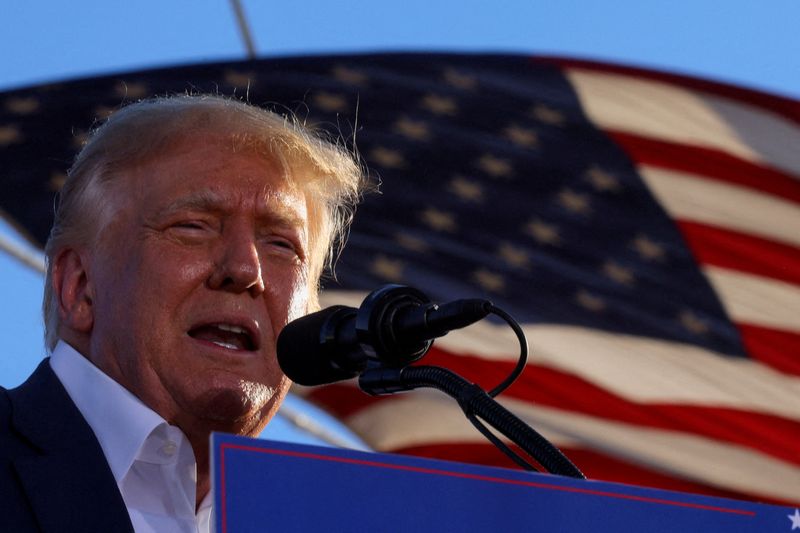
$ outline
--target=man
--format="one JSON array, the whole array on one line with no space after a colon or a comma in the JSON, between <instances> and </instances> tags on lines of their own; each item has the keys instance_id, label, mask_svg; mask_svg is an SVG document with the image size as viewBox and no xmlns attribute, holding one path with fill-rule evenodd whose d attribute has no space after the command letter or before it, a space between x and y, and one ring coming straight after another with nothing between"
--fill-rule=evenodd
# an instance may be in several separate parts
<instances>
[{"instance_id":1,"label":"man","mask_svg":"<svg viewBox=\"0 0 800 533\"><path fill-rule=\"evenodd\" d=\"M145 101L119 110L94 134L75 161L63 189L46 252L48 266L44 308L48 348L53 351L23 386L0 393L0 496L4 509L0 516L1 531L208 531L210 518L209 437L212 430L256 437L276 412L291 383L278 366L275 349L277 335L286 323L317 308L318 283L333 244L345 229L364 177L358 164L344 149L314 136L296 124L270 112L220 97L186 96Z\"/></svg>"}]
</instances>

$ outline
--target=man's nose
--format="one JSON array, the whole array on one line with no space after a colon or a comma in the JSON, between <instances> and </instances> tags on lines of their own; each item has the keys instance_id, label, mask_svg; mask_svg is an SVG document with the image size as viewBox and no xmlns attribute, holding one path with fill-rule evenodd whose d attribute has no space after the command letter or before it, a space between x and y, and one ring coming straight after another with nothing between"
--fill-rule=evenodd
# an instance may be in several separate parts
<instances>
[{"instance_id":1,"label":"man's nose","mask_svg":"<svg viewBox=\"0 0 800 533\"><path fill-rule=\"evenodd\" d=\"M256 296L264 292L265 287L263 282L260 258L258 248L252 232L244 231L231 231L224 234L220 253L215 270L209 280L209 285L212 289L229 291L238 293L247 291Z\"/></svg>"}]
</instances>

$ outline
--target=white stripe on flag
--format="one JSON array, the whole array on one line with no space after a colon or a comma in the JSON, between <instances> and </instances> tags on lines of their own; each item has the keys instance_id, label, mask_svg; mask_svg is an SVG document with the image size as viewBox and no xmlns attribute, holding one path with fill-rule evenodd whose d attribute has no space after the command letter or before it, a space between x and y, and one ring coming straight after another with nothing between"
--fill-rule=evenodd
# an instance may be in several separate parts
<instances>
[{"instance_id":1,"label":"white stripe on flag","mask_svg":"<svg viewBox=\"0 0 800 533\"><path fill-rule=\"evenodd\" d=\"M604 129L625 132L656 139L720 150L753 162L770 165L800 176L800 127L795 123L769 111L734 100L687 89L665 82L611 73L603 73L571 67L566 72L590 120Z\"/></svg>"},{"instance_id":2,"label":"white stripe on flag","mask_svg":"<svg viewBox=\"0 0 800 533\"><path fill-rule=\"evenodd\" d=\"M752 189L671 170L644 165L639 167L641 175L656 198L674 219L698 222L753 235L800 247L800 208L797 204L772 195L757 192Z\"/></svg>"},{"instance_id":3,"label":"white stripe on flag","mask_svg":"<svg viewBox=\"0 0 800 533\"><path fill-rule=\"evenodd\" d=\"M800 331L800 286L788 283L724 268L707 266L703 270L716 292L729 316L736 322L792 331Z\"/></svg>"}]
</instances>

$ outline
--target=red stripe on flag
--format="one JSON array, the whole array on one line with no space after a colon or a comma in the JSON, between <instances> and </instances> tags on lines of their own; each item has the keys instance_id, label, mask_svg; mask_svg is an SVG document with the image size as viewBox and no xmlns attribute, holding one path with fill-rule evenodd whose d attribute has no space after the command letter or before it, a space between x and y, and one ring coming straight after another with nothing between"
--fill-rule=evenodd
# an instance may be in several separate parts
<instances>
[{"instance_id":1,"label":"red stripe on flag","mask_svg":"<svg viewBox=\"0 0 800 533\"><path fill-rule=\"evenodd\" d=\"M659 403L638 403L627 400L574 375L548 367L529 364L524 373L503 395L523 401L605 419L641 426L693 434L750 448L791 463L800 464L797 444L800 440L800 421L772 415L729 408ZM433 347L423 362L446 367L488 390L502 380L511 370L513 363L492 361L470 356L453 355ZM381 401L392 401L391 397L383 399L367 395L355 387L341 384L333 384L311 390L307 398L324 407L336 417L345 419Z\"/></svg>"},{"instance_id":2,"label":"red stripe on flag","mask_svg":"<svg viewBox=\"0 0 800 533\"><path fill-rule=\"evenodd\" d=\"M608 131L607 134L638 164L650 165L696 175L720 181L737 184L757 191L771 194L800 204L800 181L790 174L744 160L718 150L657 140L617 131Z\"/></svg>"},{"instance_id":3,"label":"red stripe on flag","mask_svg":"<svg viewBox=\"0 0 800 533\"><path fill-rule=\"evenodd\" d=\"M777 416L729 408L659 403L638 403L627 400L574 375L548 367L529 364L522 377L503 394L523 401L606 419L647 427L690 433L751 448L792 463L800 464L800 457L797 444L800 440L800 422ZM492 361L470 356L455 355L433 348L425 358L425 363L443 366L488 389L500 382L512 369L513 363Z\"/></svg>"},{"instance_id":4,"label":"red stripe on flag","mask_svg":"<svg viewBox=\"0 0 800 533\"><path fill-rule=\"evenodd\" d=\"M800 285L800 248L772 241L747 234L695 222L677 221L680 230L693 254L699 263L726 268Z\"/></svg>"},{"instance_id":5,"label":"red stripe on flag","mask_svg":"<svg viewBox=\"0 0 800 533\"><path fill-rule=\"evenodd\" d=\"M800 375L800 334L793 332L780 330L749 324L739 323L737 325L746 349L753 357L782 372Z\"/></svg>"},{"instance_id":6,"label":"red stripe on flag","mask_svg":"<svg viewBox=\"0 0 800 533\"><path fill-rule=\"evenodd\" d=\"M323 408L332 415L342 420L382 400L382 398L369 395L365 393L355 386L338 383L311 388L303 397L315 404Z\"/></svg>"},{"instance_id":7,"label":"red stripe on flag","mask_svg":"<svg viewBox=\"0 0 800 533\"><path fill-rule=\"evenodd\" d=\"M758 495L727 490L700 483L693 482L677 478L597 452L579 448L559 447L588 477L587 478L683 492L744 500L753 500L787 506L797 506L800 500L794 502L778 500ZM453 442L401 448L387 451L416 456L485 465L519 469L511 460L490 444ZM520 451L518 447L514 446L515 451Z\"/></svg>"}]
</instances>

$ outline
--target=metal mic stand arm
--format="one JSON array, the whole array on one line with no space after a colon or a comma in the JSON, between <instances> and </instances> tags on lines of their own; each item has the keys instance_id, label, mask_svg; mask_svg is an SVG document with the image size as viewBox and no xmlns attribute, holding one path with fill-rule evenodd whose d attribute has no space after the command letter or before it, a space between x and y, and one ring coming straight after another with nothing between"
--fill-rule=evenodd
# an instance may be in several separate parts
<instances>
[{"instance_id":1,"label":"metal mic stand arm","mask_svg":"<svg viewBox=\"0 0 800 533\"><path fill-rule=\"evenodd\" d=\"M383 395L425 387L435 388L455 399L472 423L491 441L507 454L510 450L497 438L478 424L474 417L479 417L521 448L550 473L581 479L586 479L581 471L554 445L487 394L484 390L453 372L444 368L435 366L410 366L402 368L388 368L381 366L364 371L359 378L359 388L372 395Z\"/></svg>"}]
</instances>

